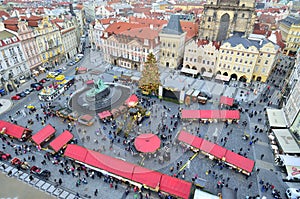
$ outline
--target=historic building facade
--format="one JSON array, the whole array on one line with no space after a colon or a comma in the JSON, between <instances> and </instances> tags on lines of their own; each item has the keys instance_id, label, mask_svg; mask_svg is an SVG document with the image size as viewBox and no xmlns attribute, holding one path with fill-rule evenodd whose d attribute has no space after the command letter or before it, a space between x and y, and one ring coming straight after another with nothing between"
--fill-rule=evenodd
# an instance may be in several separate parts
<instances>
[{"instance_id":1,"label":"historic building facade","mask_svg":"<svg viewBox=\"0 0 300 199\"><path fill-rule=\"evenodd\" d=\"M268 40L254 35L253 35L247 39L236 36L233 36L224 41L220 47L216 69L217 74L221 74L225 76L229 76L233 79L246 82L250 82L252 80L265 82L270 74L273 66L277 58L279 47Z\"/></svg>"},{"instance_id":2,"label":"historic building facade","mask_svg":"<svg viewBox=\"0 0 300 199\"><path fill-rule=\"evenodd\" d=\"M210 0L204 5L203 18L199 27L199 39L203 39L213 41L222 41L230 36L235 34L248 36L253 31L253 27L255 19L254 11L255 7L255 1L251 0L250 1L244 0Z\"/></svg>"},{"instance_id":3,"label":"historic building facade","mask_svg":"<svg viewBox=\"0 0 300 199\"><path fill-rule=\"evenodd\" d=\"M218 46L216 42L212 42L199 40L190 40L185 46L184 58L183 67L182 71L185 72L189 73L189 71L193 73L194 74L202 74L205 72L214 73L218 55L219 53ZM191 69L195 71L189 70Z\"/></svg>"},{"instance_id":4,"label":"historic building facade","mask_svg":"<svg viewBox=\"0 0 300 199\"><path fill-rule=\"evenodd\" d=\"M160 66L164 67L173 68L178 68L183 62L184 50L185 40L187 32L183 31L180 23L179 16L175 15L172 15L169 21L167 26L163 28L161 32L159 34L161 44L160 47Z\"/></svg>"}]
</instances>

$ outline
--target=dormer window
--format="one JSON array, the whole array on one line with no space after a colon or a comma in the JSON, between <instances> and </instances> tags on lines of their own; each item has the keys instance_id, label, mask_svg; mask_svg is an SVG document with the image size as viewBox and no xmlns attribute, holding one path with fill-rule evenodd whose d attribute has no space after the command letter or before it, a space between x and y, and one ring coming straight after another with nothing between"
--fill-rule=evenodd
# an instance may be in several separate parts
<instances>
[{"instance_id":1,"label":"dormer window","mask_svg":"<svg viewBox=\"0 0 300 199\"><path fill-rule=\"evenodd\" d=\"M148 46L149 44L149 40L147 39L144 40L144 45Z\"/></svg>"}]
</instances>

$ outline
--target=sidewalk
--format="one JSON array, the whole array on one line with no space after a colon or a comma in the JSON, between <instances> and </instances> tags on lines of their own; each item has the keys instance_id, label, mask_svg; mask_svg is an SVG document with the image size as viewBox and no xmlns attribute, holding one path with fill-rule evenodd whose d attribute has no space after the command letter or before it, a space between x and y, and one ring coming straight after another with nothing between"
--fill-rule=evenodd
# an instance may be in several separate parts
<instances>
[{"instance_id":1,"label":"sidewalk","mask_svg":"<svg viewBox=\"0 0 300 199\"><path fill-rule=\"evenodd\" d=\"M12 100L8 99L0 99L0 104L3 106L0 106L0 115L4 113L9 110L10 110L10 109L13 105L13 104Z\"/></svg>"}]
</instances>

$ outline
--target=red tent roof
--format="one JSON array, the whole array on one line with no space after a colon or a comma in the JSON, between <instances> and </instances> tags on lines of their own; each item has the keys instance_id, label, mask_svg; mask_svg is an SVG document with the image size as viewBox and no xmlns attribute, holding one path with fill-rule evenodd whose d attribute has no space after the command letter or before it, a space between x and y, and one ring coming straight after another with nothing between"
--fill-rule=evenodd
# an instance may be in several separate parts
<instances>
[{"instance_id":1,"label":"red tent roof","mask_svg":"<svg viewBox=\"0 0 300 199\"><path fill-rule=\"evenodd\" d=\"M0 131L4 128L6 128L5 134L6 134L15 138L20 139L21 139L25 131L31 131L30 129L14 124L6 121L0 120Z\"/></svg>"},{"instance_id":2,"label":"red tent roof","mask_svg":"<svg viewBox=\"0 0 300 199\"><path fill-rule=\"evenodd\" d=\"M232 106L234 102L234 98L227 97L225 96L221 96L220 100L220 104L229 105L227 106Z\"/></svg>"},{"instance_id":3,"label":"red tent roof","mask_svg":"<svg viewBox=\"0 0 300 199\"><path fill-rule=\"evenodd\" d=\"M220 159L223 159L221 158L225 157L225 155L227 151L227 149L215 144L211 151L210 150L210 154Z\"/></svg>"},{"instance_id":4,"label":"red tent roof","mask_svg":"<svg viewBox=\"0 0 300 199\"><path fill-rule=\"evenodd\" d=\"M108 172L130 179L132 178L132 175L135 165L125 161L108 156L91 150L88 150L87 157L86 155L85 163L107 171Z\"/></svg>"},{"instance_id":5,"label":"red tent roof","mask_svg":"<svg viewBox=\"0 0 300 199\"><path fill-rule=\"evenodd\" d=\"M200 111L198 110L182 110L181 113L181 118L185 119L189 119L200 118Z\"/></svg>"},{"instance_id":6,"label":"red tent roof","mask_svg":"<svg viewBox=\"0 0 300 199\"><path fill-rule=\"evenodd\" d=\"M184 199L188 199L189 197L192 184L189 182L176 178L166 175L162 175L160 186L160 190Z\"/></svg>"},{"instance_id":7,"label":"red tent roof","mask_svg":"<svg viewBox=\"0 0 300 199\"><path fill-rule=\"evenodd\" d=\"M38 145L39 145L48 138L55 133L56 130L49 124L46 126L34 135L31 137L34 142Z\"/></svg>"},{"instance_id":8,"label":"red tent roof","mask_svg":"<svg viewBox=\"0 0 300 199\"><path fill-rule=\"evenodd\" d=\"M138 182L154 189L158 186L159 186L160 181L163 174L149 169L138 166L135 166L134 171L132 176L132 180Z\"/></svg>"},{"instance_id":9,"label":"red tent roof","mask_svg":"<svg viewBox=\"0 0 300 199\"><path fill-rule=\"evenodd\" d=\"M111 116L111 112L109 111L104 111L100 113L98 113L99 118L102 119L106 118Z\"/></svg>"},{"instance_id":10,"label":"red tent roof","mask_svg":"<svg viewBox=\"0 0 300 199\"><path fill-rule=\"evenodd\" d=\"M150 153L154 152L158 149L160 148L161 141L157 135L149 133L145 134L142 134L136 137L134 141L134 145L137 150L144 153Z\"/></svg>"},{"instance_id":11,"label":"red tent roof","mask_svg":"<svg viewBox=\"0 0 300 199\"><path fill-rule=\"evenodd\" d=\"M226 158L226 162L227 162L238 167L250 173L251 172L252 172L254 165L254 161L231 151L229 150L227 150L225 158Z\"/></svg>"},{"instance_id":12,"label":"red tent roof","mask_svg":"<svg viewBox=\"0 0 300 199\"><path fill-rule=\"evenodd\" d=\"M90 80L86 81L86 84L89 85L94 84L94 80Z\"/></svg>"},{"instance_id":13,"label":"red tent roof","mask_svg":"<svg viewBox=\"0 0 300 199\"><path fill-rule=\"evenodd\" d=\"M199 118L204 119L209 119L213 118L212 115L212 110L200 110L200 114Z\"/></svg>"},{"instance_id":14,"label":"red tent roof","mask_svg":"<svg viewBox=\"0 0 300 199\"><path fill-rule=\"evenodd\" d=\"M226 110L226 119L240 119L240 114L239 110Z\"/></svg>"},{"instance_id":15,"label":"red tent roof","mask_svg":"<svg viewBox=\"0 0 300 199\"><path fill-rule=\"evenodd\" d=\"M214 148L216 144L215 144L204 139L203 140L203 141L200 147L200 150L205 151L203 152L211 153L212 149Z\"/></svg>"},{"instance_id":16,"label":"red tent roof","mask_svg":"<svg viewBox=\"0 0 300 199\"><path fill-rule=\"evenodd\" d=\"M126 105L130 107L137 105L135 104L138 103L138 97L134 94L130 96L125 102Z\"/></svg>"},{"instance_id":17,"label":"red tent roof","mask_svg":"<svg viewBox=\"0 0 300 199\"><path fill-rule=\"evenodd\" d=\"M199 149L203 140L203 139L193 135L187 132L183 131L181 131L178 136L178 140L182 142L184 142L190 145L191 146L192 146Z\"/></svg>"},{"instance_id":18,"label":"red tent roof","mask_svg":"<svg viewBox=\"0 0 300 199\"><path fill-rule=\"evenodd\" d=\"M65 131L52 141L49 145L56 153L58 151L73 138L73 134L66 130Z\"/></svg>"},{"instance_id":19,"label":"red tent roof","mask_svg":"<svg viewBox=\"0 0 300 199\"><path fill-rule=\"evenodd\" d=\"M70 158L84 163L85 161L86 155L87 157L88 150L85 148L81 146L73 144L68 144L65 150L64 155L65 156Z\"/></svg>"}]
</instances>

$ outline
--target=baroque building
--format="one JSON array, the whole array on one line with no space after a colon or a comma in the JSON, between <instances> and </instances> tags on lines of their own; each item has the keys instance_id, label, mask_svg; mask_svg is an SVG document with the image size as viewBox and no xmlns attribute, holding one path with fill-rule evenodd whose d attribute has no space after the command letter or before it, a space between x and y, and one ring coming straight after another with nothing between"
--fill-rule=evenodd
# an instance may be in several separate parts
<instances>
[{"instance_id":1,"label":"baroque building","mask_svg":"<svg viewBox=\"0 0 300 199\"><path fill-rule=\"evenodd\" d=\"M254 11L255 7L255 1L251 0L250 1L246 0L208 0L204 6L203 17L199 27L199 39L203 39L213 41L222 41L226 39L230 36L236 34L243 35L247 36L252 33L255 19Z\"/></svg>"}]
</instances>

